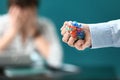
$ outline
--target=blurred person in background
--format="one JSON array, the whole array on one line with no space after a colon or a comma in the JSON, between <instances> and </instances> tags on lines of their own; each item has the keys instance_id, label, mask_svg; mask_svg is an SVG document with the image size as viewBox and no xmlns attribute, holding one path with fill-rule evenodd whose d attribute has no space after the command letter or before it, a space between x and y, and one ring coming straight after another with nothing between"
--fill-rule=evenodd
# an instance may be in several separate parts
<instances>
[{"instance_id":1,"label":"blurred person in background","mask_svg":"<svg viewBox=\"0 0 120 80\"><path fill-rule=\"evenodd\" d=\"M39 2L42 0L8 0L9 8L8 13L0 16L0 50L1 52L8 51L6 52L13 51L17 53L24 54L28 54L32 55L33 58L35 54L36 55L37 55L38 60L37 58L36 62L38 61L39 63L39 58L43 57L47 64L47 66L46 67L53 70L61 70L65 71L63 68L63 67L67 69L67 67L70 68L70 65L65 66L62 61L63 57L63 51L61 46L57 35L56 34L55 27L53 23L49 20L45 18L39 18L37 12L37 7L39 6ZM38 56L36 52L40 53L40 56L39 54ZM71 72L71 69L70 70ZM69 73L69 70L68 71Z\"/></svg>"}]
</instances>

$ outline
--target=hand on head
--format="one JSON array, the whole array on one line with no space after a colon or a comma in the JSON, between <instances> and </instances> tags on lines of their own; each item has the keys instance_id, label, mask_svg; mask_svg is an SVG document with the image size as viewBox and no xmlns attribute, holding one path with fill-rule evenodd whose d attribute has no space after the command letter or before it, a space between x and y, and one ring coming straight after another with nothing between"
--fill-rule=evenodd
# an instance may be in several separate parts
<instances>
[{"instance_id":1,"label":"hand on head","mask_svg":"<svg viewBox=\"0 0 120 80\"><path fill-rule=\"evenodd\" d=\"M68 24L72 21L67 21L69 22L66 21L62 27L61 29L61 33L63 37L63 39L62 37L63 42L67 43L69 46L74 47L79 50L83 50L91 46L91 40L90 31L88 25L83 24L85 25L83 25L83 29L85 33L85 39L84 40L76 38L71 37L71 35L66 29L66 24Z\"/></svg>"},{"instance_id":2,"label":"hand on head","mask_svg":"<svg viewBox=\"0 0 120 80\"><path fill-rule=\"evenodd\" d=\"M9 11L10 17L10 22L12 27L14 27L14 29L21 31L21 30L28 34L34 34L32 33L36 31L33 30L36 30L37 22L37 18L36 14L33 9L30 8L22 9L18 7L11 7Z\"/></svg>"},{"instance_id":3,"label":"hand on head","mask_svg":"<svg viewBox=\"0 0 120 80\"><path fill-rule=\"evenodd\" d=\"M10 19L10 23L11 27L13 27L17 30L21 29L25 23L26 22L25 17L23 12L20 8L16 7L12 8L9 10Z\"/></svg>"}]
</instances>

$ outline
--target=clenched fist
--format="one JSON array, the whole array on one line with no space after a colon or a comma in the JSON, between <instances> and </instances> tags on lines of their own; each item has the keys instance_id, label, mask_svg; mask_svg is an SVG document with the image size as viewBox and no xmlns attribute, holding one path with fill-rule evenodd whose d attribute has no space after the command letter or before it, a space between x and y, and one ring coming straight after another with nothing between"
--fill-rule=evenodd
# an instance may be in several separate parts
<instances>
[{"instance_id":1,"label":"clenched fist","mask_svg":"<svg viewBox=\"0 0 120 80\"><path fill-rule=\"evenodd\" d=\"M63 37L63 39L62 37L63 42L67 43L69 46L74 47L79 50L83 50L91 46L91 38L89 26L87 24L83 24L83 30L85 34L85 36L84 40L76 38L73 38L70 34L66 29L66 24L68 24L72 21L66 21L62 27L61 29L61 33Z\"/></svg>"}]
</instances>

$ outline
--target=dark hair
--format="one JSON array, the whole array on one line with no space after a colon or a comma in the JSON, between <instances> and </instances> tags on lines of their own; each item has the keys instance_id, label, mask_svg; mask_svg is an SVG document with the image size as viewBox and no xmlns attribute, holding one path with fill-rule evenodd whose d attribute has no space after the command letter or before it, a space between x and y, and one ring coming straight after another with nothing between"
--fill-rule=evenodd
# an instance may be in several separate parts
<instances>
[{"instance_id":1,"label":"dark hair","mask_svg":"<svg viewBox=\"0 0 120 80\"><path fill-rule=\"evenodd\" d=\"M22 8L34 7L38 7L39 6L39 2L42 0L8 0L8 7L10 7L14 5L19 7Z\"/></svg>"}]
</instances>

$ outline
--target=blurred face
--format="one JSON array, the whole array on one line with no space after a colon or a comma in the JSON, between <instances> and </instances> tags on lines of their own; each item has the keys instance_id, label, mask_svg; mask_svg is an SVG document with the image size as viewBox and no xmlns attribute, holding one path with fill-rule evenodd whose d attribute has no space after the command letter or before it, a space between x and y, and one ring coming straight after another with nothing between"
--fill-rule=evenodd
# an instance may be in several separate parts
<instances>
[{"instance_id":1,"label":"blurred face","mask_svg":"<svg viewBox=\"0 0 120 80\"><path fill-rule=\"evenodd\" d=\"M32 26L30 25L35 25L35 24L37 20L37 13L36 8L28 8L22 9L16 6L13 6L9 9L9 13L12 19L16 18L14 16L15 13L16 15L16 10L20 12L19 13L17 16L21 17L20 18L18 18L22 20L21 24L24 23L24 28L27 27L25 28ZM13 12L14 10L14 14Z\"/></svg>"}]
</instances>

